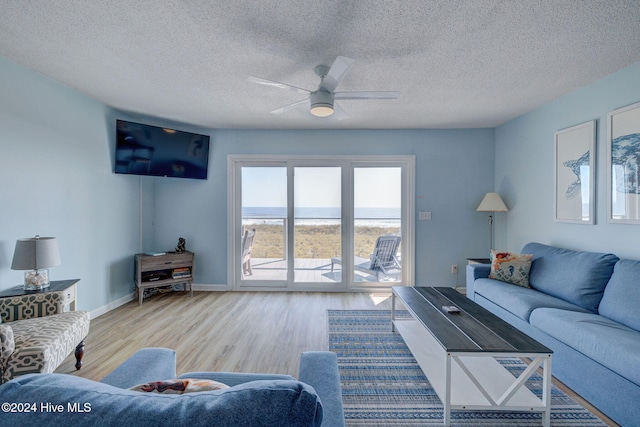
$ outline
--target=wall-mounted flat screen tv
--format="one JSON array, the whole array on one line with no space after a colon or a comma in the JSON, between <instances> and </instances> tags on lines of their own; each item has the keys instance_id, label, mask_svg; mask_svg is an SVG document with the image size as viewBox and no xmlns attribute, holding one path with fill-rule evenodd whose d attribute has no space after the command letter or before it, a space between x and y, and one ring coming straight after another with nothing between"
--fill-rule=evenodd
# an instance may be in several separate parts
<instances>
[{"instance_id":1,"label":"wall-mounted flat screen tv","mask_svg":"<svg viewBox=\"0 0 640 427\"><path fill-rule=\"evenodd\" d=\"M115 173L126 174L199 179L207 179L210 137L209 136L121 120L117 120L115 167Z\"/></svg>"}]
</instances>

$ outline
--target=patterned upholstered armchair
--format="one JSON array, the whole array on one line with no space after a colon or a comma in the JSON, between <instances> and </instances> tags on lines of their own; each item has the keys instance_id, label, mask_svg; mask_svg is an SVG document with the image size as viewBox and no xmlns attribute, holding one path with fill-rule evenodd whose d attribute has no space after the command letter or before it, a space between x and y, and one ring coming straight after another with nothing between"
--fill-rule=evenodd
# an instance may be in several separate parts
<instances>
[{"instance_id":1,"label":"patterned upholstered armchair","mask_svg":"<svg viewBox=\"0 0 640 427\"><path fill-rule=\"evenodd\" d=\"M63 312L67 303L64 292L47 292L14 297L0 298L0 384L17 376L32 373L52 373L71 352L75 351L76 369L80 369L84 352L84 340L89 331L90 318L88 311L79 311Z\"/></svg>"}]
</instances>

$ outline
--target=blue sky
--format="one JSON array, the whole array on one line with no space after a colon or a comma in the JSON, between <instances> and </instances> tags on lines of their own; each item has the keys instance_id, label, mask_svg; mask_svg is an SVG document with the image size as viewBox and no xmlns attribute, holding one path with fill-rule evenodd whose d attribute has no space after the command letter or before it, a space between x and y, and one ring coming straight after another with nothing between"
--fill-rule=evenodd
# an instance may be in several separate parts
<instances>
[{"instance_id":1,"label":"blue sky","mask_svg":"<svg viewBox=\"0 0 640 427\"><path fill-rule=\"evenodd\" d=\"M400 208L401 196L401 168L392 168L356 168L354 172L355 176L355 207L359 208L388 207ZM340 167L296 167L295 172L295 199L297 207L340 207ZM243 185L242 190L242 205L249 207L277 207L286 206L286 167L242 167L242 174Z\"/></svg>"}]
</instances>

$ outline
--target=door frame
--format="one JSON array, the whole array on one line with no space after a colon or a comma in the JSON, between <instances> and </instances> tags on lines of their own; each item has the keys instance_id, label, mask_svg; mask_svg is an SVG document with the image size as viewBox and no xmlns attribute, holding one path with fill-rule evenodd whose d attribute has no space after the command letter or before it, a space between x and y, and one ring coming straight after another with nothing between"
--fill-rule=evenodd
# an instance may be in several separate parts
<instances>
[{"instance_id":1,"label":"door frame","mask_svg":"<svg viewBox=\"0 0 640 427\"><path fill-rule=\"evenodd\" d=\"M372 282L356 283L352 274L342 274L342 281L335 284L322 283L296 284L293 278L294 271L289 272L287 282L262 283L258 286L252 286L250 282L242 285L240 247L241 242L239 238L242 229L241 194L241 167L246 166L264 166L287 167L288 173L290 167L325 166L343 166L342 175L342 239L343 271L353 271L353 260L345 254L353 254L353 201L354 167L401 167L402 172L401 183L401 232L402 274L400 282L392 282L391 286L402 285L413 285L415 272L415 155L312 155L308 156L296 155L269 155L229 154L227 158L227 264L228 290L250 290L311 291L329 292L344 291L379 291L390 287L389 283Z\"/></svg>"}]
</instances>

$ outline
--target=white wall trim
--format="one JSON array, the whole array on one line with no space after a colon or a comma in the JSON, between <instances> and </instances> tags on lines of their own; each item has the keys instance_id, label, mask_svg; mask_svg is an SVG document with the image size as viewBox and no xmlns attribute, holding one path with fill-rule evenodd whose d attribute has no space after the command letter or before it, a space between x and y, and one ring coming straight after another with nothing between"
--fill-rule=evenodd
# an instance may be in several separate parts
<instances>
[{"instance_id":1,"label":"white wall trim","mask_svg":"<svg viewBox=\"0 0 640 427\"><path fill-rule=\"evenodd\" d=\"M134 293L129 294L114 301L110 302L110 303L90 312L90 319L94 319L115 309L129 302L134 299Z\"/></svg>"},{"instance_id":2,"label":"white wall trim","mask_svg":"<svg viewBox=\"0 0 640 427\"><path fill-rule=\"evenodd\" d=\"M134 300L134 292L124 296L110 303L90 312L91 319L94 319L115 309L133 300ZM225 291L229 290L227 284L193 284L193 291L210 291L214 292Z\"/></svg>"},{"instance_id":3,"label":"white wall trim","mask_svg":"<svg viewBox=\"0 0 640 427\"><path fill-rule=\"evenodd\" d=\"M228 291L229 289L228 285L226 284L193 284L193 290L196 291L213 291L217 292L222 291Z\"/></svg>"}]
</instances>

